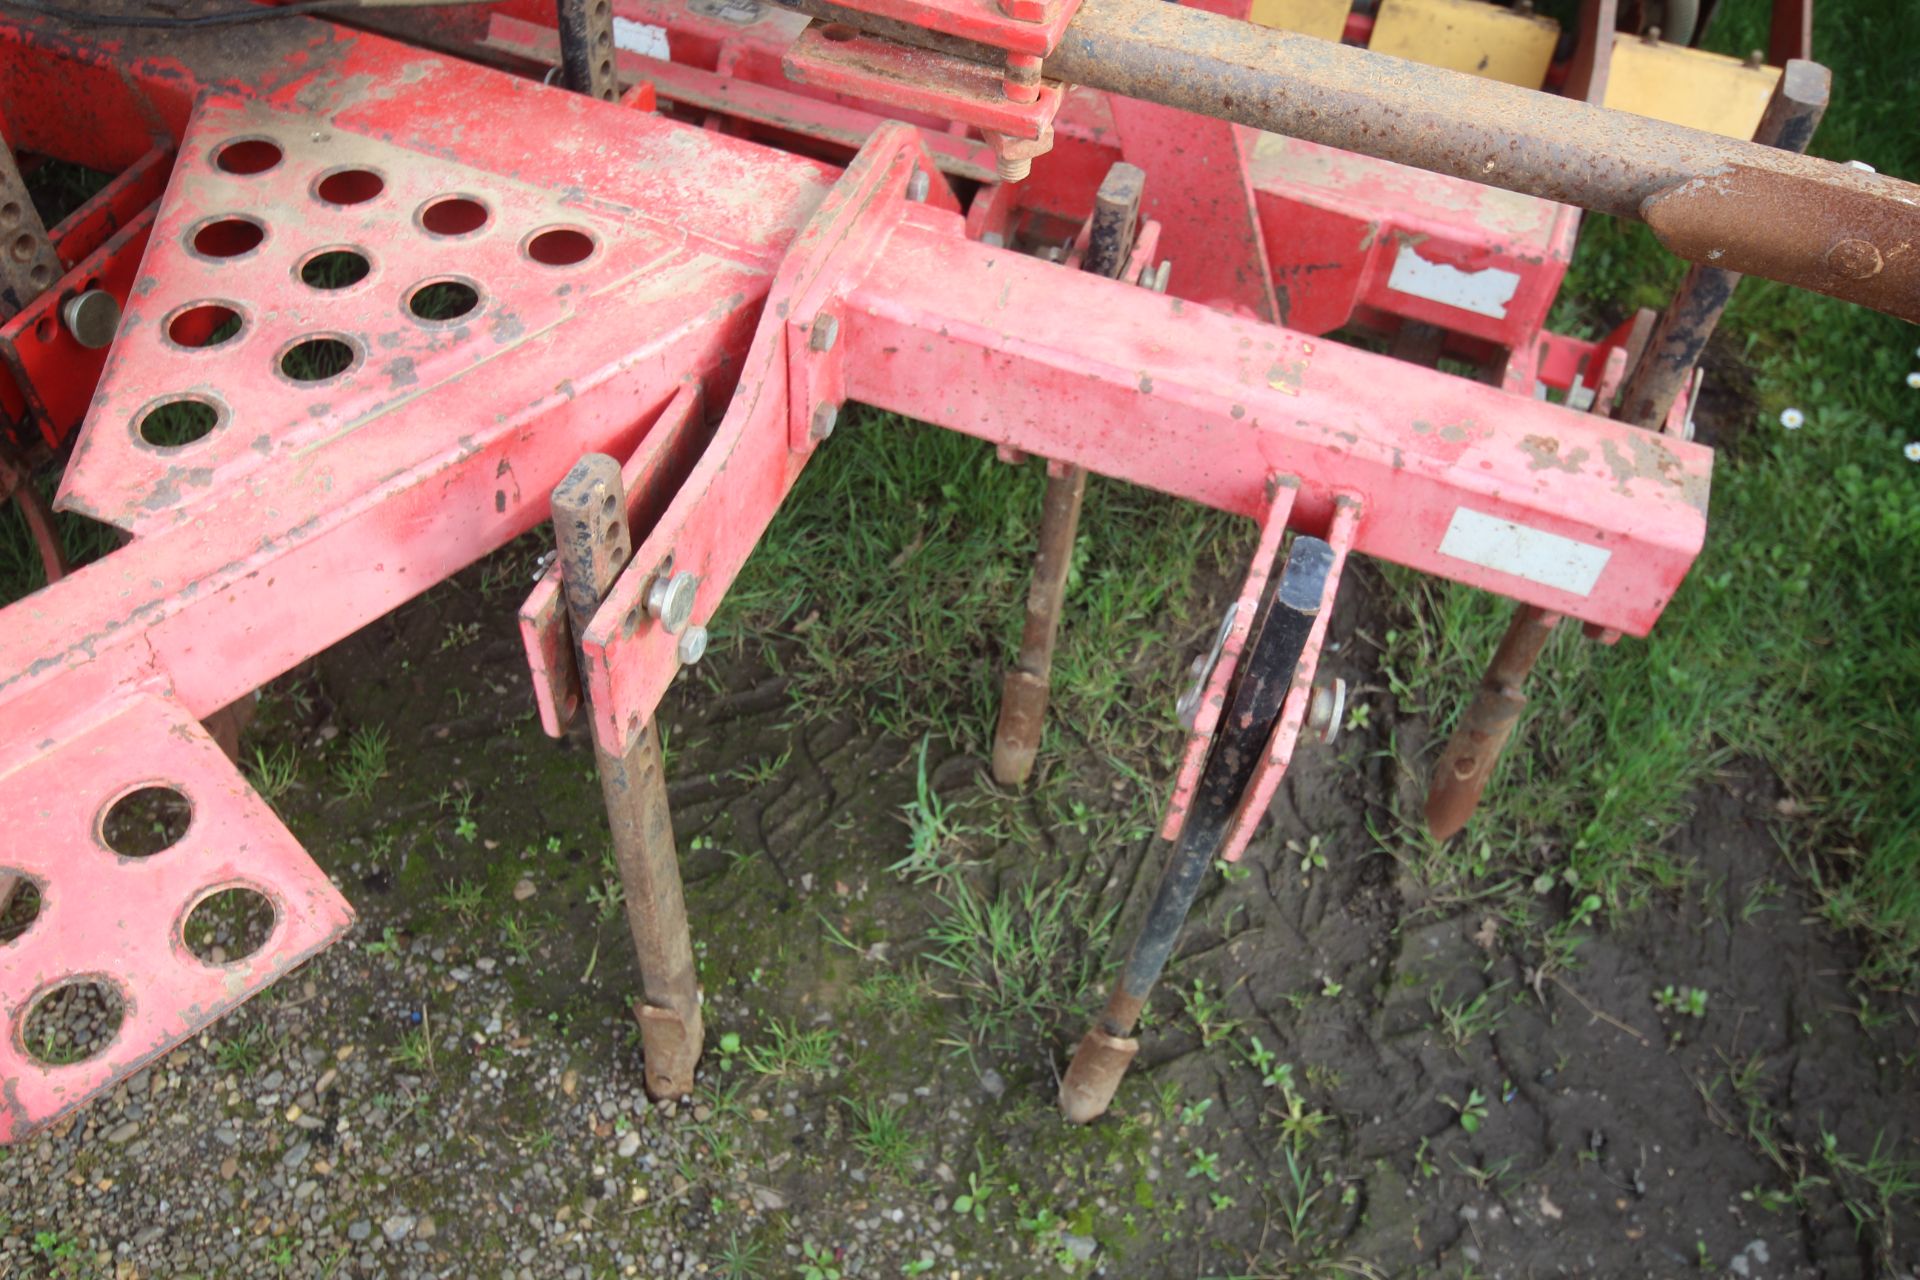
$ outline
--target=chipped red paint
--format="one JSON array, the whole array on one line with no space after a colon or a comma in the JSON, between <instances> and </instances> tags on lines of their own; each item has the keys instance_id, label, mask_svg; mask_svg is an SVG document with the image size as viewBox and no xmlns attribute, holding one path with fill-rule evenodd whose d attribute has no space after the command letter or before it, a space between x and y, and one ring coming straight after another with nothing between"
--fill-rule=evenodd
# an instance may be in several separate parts
<instances>
[{"instance_id":1,"label":"chipped red paint","mask_svg":"<svg viewBox=\"0 0 1920 1280\"><path fill-rule=\"evenodd\" d=\"M945 177L988 179L991 148L930 114L931 101L792 84L781 70L800 25L772 8L737 22L677 0L621 0L620 16L662 26L674 63L623 54L619 70L639 86L616 105L307 18L149 42L0 20L0 106L14 144L128 172L61 232L76 272L95 254L126 310L99 376L62 344L9 360L51 443L91 396L60 500L133 535L122 549L0 613L0 798L32 818L0 835L0 874L32 874L52 903L25 937L0 949L4 1141L54 1117L207 1023L347 927L347 908L195 723L547 518L550 490L584 452L624 458L635 554L581 640L595 737L616 753L650 717L681 662L644 602L662 566L699 575L691 622L706 623L844 402L858 400L1260 521L1262 542L1241 594L1256 600L1287 528L1625 632L1644 633L1687 571L1703 537L1710 451L1535 400L1535 384L1592 383L1620 350L1549 336L1539 328L1566 266L1574 218L1564 207L1219 124L1185 138L1165 107L1151 120L1084 88L1041 92L1056 147L1017 188L988 183L964 213ZM129 1024L106 1054L71 1068L27 1064L18 1028L48 985L82 972L108 975L131 1003ZM979 241L1070 246L1102 176L1122 156L1146 169L1150 211L1119 281ZM237 876L248 876L281 910L278 931L245 968L213 972L174 945L187 903ZM1462 509L1606 556L1584 592L1443 552L1450 524ZM157 778L188 791L200 815L183 844L133 868L102 852L93 816L130 781ZM1058 37L1070 3L1026 24L988 0L870 0L872 12L1027 52ZM1433 323L1506 385L1484 386L1320 338L1350 322L1390 331L1408 319ZM522 617L548 731L561 729L580 690L552 572ZM1504 315L1469 311L1392 286L1400 253L1438 270L1514 276ZM535 67L555 55L540 5L476 14L466 39ZM1209 683L1167 820L1176 829L1253 616L1245 610ZM140 436L148 409L187 396L216 413L203 439L155 445ZM1318 631L1253 791L1276 782L1302 720ZM349 367L309 383L289 375L282 355L314 337L345 344ZM409 314L417 288L450 280L474 290L472 311L440 320ZM302 266L328 249L364 256L365 278L324 290L303 281ZM222 148L243 139L278 150L273 163L222 168ZM80 897L107 903L112 935L73 924ZM1168 252L1175 256L1170 297L1137 286ZM228 342L199 346L227 310L242 323Z\"/></svg>"}]
</instances>

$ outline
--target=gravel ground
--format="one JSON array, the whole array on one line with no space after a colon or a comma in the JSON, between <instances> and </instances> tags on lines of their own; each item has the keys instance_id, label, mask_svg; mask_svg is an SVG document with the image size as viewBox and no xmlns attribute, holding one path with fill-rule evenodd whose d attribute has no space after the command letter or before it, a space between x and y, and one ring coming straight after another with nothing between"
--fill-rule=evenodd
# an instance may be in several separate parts
<instances>
[{"instance_id":1,"label":"gravel ground","mask_svg":"<svg viewBox=\"0 0 1920 1280\"><path fill-rule=\"evenodd\" d=\"M398 956L365 936L326 953L244 1012L128 1080L108 1096L12 1151L0 1166L0 1208L11 1226L0 1246L0 1274L136 1277L310 1275L429 1277L703 1276L720 1265L685 1248L690 1229L723 1207L743 1231L790 1204L778 1181L800 1147L839 1116L801 1088L755 1078L719 1102L650 1103L641 1091L637 1051L627 1043L584 1072L575 1049L544 1029L522 1027L509 973L523 958L463 955L419 940ZM830 1243L795 1234L783 1251L801 1265L809 1244L848 1276L892 1274L882 1258L951 1259L949 1196L928 1199L843 1164L833 1175L844 1231ZM405 1028L397 1050L382 1052L352 1030L371 1021ZM731 1160L730 1177L712 1178L713 1140L755 1155ZM394 990L438 993L426 1022ZM928 1169L934 1184L952 1183L950 1167ZM381 993L366 1010L359 995L370 986ZM417 1070L405 1054L432 1048ZM609 1041L625 1034L611 1025L595 1030Z\"/></svg>"}]
</instances>

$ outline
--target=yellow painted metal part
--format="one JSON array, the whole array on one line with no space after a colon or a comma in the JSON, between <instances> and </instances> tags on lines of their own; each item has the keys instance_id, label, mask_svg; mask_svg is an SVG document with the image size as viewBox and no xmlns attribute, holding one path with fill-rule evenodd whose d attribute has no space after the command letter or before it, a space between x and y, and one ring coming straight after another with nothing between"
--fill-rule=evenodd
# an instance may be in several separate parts
<instances>
[{"instance_id":1,"label":"yellow painted metal part","mask_svg":"<svg viewBox=\"0 0 1920 1280\"><path fill-rule=\"evenodd\" d=\"M1605 91L1604 106L1734 138L1751 139L1782 72L1771 66L1750 67L1736 58L1679 45L1652 42L1627 34L1616 32Z\"/></svg>"},{"instance_id":2,"label":"yellow painted metal part","mask_svg":"<svg viewBox=\"0 0 1920 1280\"><path fill-rule=\"evenodd\" d=\"M1337 42L1342 38L1352 0L1252 0L1249 17L1252 22L1269 27L1310 35Z\"/></svg>"},{"instance_id":3,"label":"yellow painted metal part","mask_svg":"<svg viewBox=\"0 0 1920 1280\"><path fill-rule=\"evenodd\" d=\"M1529 13L1525 14L1480 0L1381 0L1369 48L1428 65L1460 71L1536 90L1542 86L1561 30L1558 22Z\"/></svg>"}]
</instances>

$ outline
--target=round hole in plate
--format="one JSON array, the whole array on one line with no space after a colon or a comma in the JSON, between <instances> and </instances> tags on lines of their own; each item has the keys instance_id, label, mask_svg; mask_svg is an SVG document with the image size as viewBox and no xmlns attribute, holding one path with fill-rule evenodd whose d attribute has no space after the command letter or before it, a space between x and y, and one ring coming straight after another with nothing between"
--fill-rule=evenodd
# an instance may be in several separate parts
<instances>
[{"instance_id":1,"label":"round hole in plate","mask_svg":"<svg viewBox=\"0 0 1920 1280\"><path fill-rule=\"evenodd\" d=\"M118 797L104 812L99 822L99 837L107 848L125 857L144 857L159 853L178 843L187 833L192 821L192 808L186 796L175 787L154 782L135 788Z\"/></svg>"},{"instance_id":2,"label":"round hole in plate","mask_svg":"<svg viewBox=\"0 0 1920 1280\"><path fill-rule=\"evenodd\" d=\"M182 347L201 349L219 346L236 337L242 326L240 316L232 306L216 301L193 303L174 313L167 323L167 336L175 344Z\"/></svg>"},{"instance_id":3,"label":"round hole in plate","mask_svg":"<svg viewBox=\"0 0 1920 1280\"><path fill-rule=\"evenodd\" d=\"M236 140L223 146L215 153L215 165L226 173L245 176L265 172L278 164L283 157L283 151L278 144L262 137Z\"/></svg>"},{"instance_id":4,"label":"round hole in plate","mask_svg":"<svg viewBox=\"0 0 1920 1280\"><path fill-rule=\"evenodd\" d=\"M35 238L28 232L20 232L9 245L9 252L14 261L24 264L30 261L34 256L36 248Z\"/></svg>"},{"instance_id":5,"label":"round hole in plate","mask_svg":"<svg viewBox=\"0 0 1920 1280\"><path fill-rule=\"evenodd\" d=\"M204 963L218 965L233 963L250 957L267 944L277 922L277 913L270 899L258 890L242 885L220 888L205 896L191 908L181 926L182 942L193 955Z\"/></svg>"},{"instance_id":6,"label":"round hole in plate","mask_svg":"<svg viewBox=\"0 0 1920 1280\"><path fill-rule=\"evenodd\" d=\"M20 1044L28 1056L44 1066L66 1066L86 1061L106 1050L118 1035L125 1015L126 1003L118 988L102 977L88 975L62 980L33 998L19 1027Z\"/></svg>"},{"instance_id":7,"label":"round hole in plate","mask_svg":"<svg viewBox=\"0 0 1920 1280\"><path fill-rule=\"evenodd\" d=\"M296 382L314 383L333 378L347 371L355 362L355 348L341 338L324 335L315 335L296 342L283 352L278 362L281 373Z\"/></svg>"},{"instance_id":8,"label":"round hole in plate","mask_svg":"<svg viewBox=\"0 0 1920 1280\"><path fill-rule=\"evenodd\" d=\"M33 925L40 913L43 903L40 886L33 878L10 872L0 871L0 915L0 945L12 942L23 936Z\"/></svg>"},{"instance_id":9,"label":"round hole in plate","mask_svg":"<svg viewBox=\"0 0 1920 1280\"><path fill-rule=\"evenodd\" d=\"M316 252L303 261L299 269L300 280L310 287L321 290L336 290L346 288L366 278L371 268L368 258L357 250L345 248L333 248Z\"/></svg>"},{"instance_id":10,"label":"round hole in plate","mask_svg":"<svg viewBox=\"0 0 1920 1280\"><path fill-rule=\"evenodd\" d=\"M35 322L34 333L37 340L44 344L52 342L56 335L56 329L52 317L48 315L43 315Z\"/></svg>"},{"instance_id":11,"label":"round hole in plate","mask_svg":"<svg viewBox=\"0 0 1920 1280\"><path fill-rule=\"evenodd\" d=\"M461 280L447 279L424 282L415 287L408 296L408 310L416 318L431 322L448 322L467 316L479 305L479 293L473 286Z\"/></svg>"},{"instance_id":12,"label":"round hole in plate","mask_svg":"<svg viewBox=\"0 0 1920 1280\"><path fill-rule=\"evenodd\" d=\"M858 35L858 31L850 25L843 23L831 22L824 25L821 30L822 37L831 42L841 43L851 41Z\"/></svg>"},{"instance_id":13,"label":"round hole in plate","mask_svg":"<svg viewBox=\"0 0 1920 1280\"><path fill-rule=\"evenodd\" d=\"M566 266L579 264L594 252L595 243L591 236L577 228L559 227L537 233L527 242L526 255L536 262L550 266Z\"/></svg>"},{"instance_id":14,"label":"round hole in plate","mask_svg":"<svg viewBox=\"0 0 1920 1280\"><path fill-rule=\"evenodd\" d=\"M200 225L192 234L190 243L194 251L204 257L218 259L234 258L252 251L262 243L265 237L265 226L250 218L230 216L210 220Z\"/></svg>"},{"instance_id":15,"label":"round hole in plate","mask_svg":"<svg viewBox=\"0 0 1920 1280\"><path fill-rule=\"evenodd\" d=\"M351 206L372 200L384 190L384 179L376 172L362 168L348 168L334 171L322 176L315 186L315 194L324 202L339 206Z\"/></svg>"},{"instance_id":16,"label":"round hole in plate","mask_svg":"<svg viewBox=\"0 0 1920 1280\"><path fill-rule=\"evenodd\" d=\"M6 201L0 204L0 226L9 226L19 222L23 216L24 212L23 206L17 201Z\"/></svg>"},{"instance_id":17,"label":"round hole in plate","mask_svg":"<svg viewBox=\"0 0 1920 1280\"><path fill-rule=\"evenodd\" d=\"M221 421L220 410L214 402L200 396L184 395L166 398L149 406L139 417L137 428L140 439L149 445L159 448L177 448L192 444L208 435Z\"/></svg>"},{"instance_id":18,"label":"round hole in plate","mask_svg":"<svg viewBox=\"0 0 1920 1280\"><path fill-rule=\"evenodd\" d=\"M448 196L435 199L423 207L419 216L422 227L432 234L442 236L458 236L475 232L486 224L489 215L485 206L473 198L462 196Z\"/></svg>"}]
</instances>

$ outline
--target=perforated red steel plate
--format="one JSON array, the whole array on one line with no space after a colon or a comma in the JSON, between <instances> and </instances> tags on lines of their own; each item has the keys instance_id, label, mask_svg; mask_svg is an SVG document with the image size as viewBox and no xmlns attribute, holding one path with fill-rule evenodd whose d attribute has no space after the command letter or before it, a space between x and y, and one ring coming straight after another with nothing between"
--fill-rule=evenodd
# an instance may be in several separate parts
<instances>
[{"instance_id":1,"label":"perforated red steel plate","mask_svg":"<svg viewBox=\"0 0 1920 1280\"><path fill-rule=\"evenodd\" d=\"M616 212L585 208L576 190L544 189L335 127L323 118L218 98L204 103L190 127L127 313L62 491L63 504L137 533L184 518L200 496L229 490L271 461L306 453L516 348L539 342L594 294L633 277L674 247Z\"/></svg>"},{"instance_id":2,"label":"perforated red steel plate","mask_svg":"<svg viewBox=\"0 0 1920 1280\"><path fill-rule=\"evenodd\" d=\"M340 936L353 922L349 905L199 724L169 699L143 694L0 776L0 872L25 877L39 897L39 912L18 939L0 946L0 1005L5 1019L0 1044L0 1144L42 1125L191 1036ZM229 888L260 894L272 908L272 923L257 951L219 964L198 958L184 940L189 915L206 899ZM123 856L108 845L107 814L125 797L149 787L183 797L189 817L178 840L146 856ZM91 984L121 1010L117 1032L103 1022L79 1047L28 1032L37 1007L79 984Z\"/></svg>"}]
</instances>

